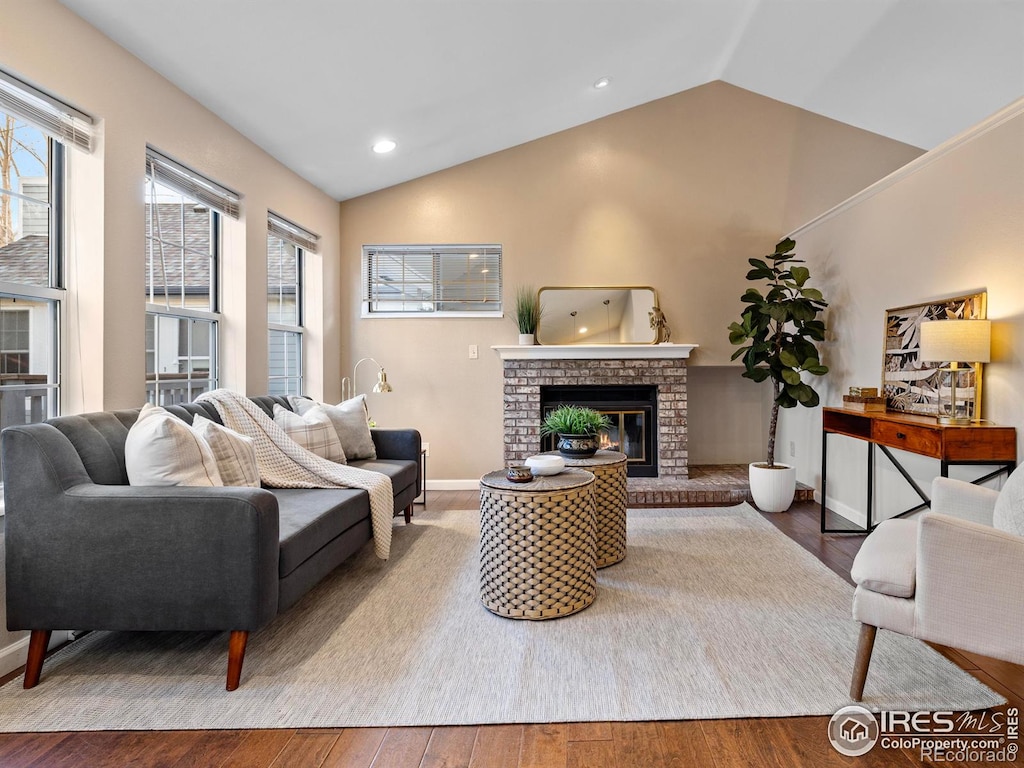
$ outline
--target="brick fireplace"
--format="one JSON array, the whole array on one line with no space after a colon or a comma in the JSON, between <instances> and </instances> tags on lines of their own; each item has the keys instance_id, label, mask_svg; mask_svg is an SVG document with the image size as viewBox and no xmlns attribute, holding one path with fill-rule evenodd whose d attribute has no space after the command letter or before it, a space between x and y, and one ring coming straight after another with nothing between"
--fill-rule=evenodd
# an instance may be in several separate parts
<instances>
[{"instance_id":1,"label":"brick fireplace","mask_svg":"<svg viewBox=\"0 0 1024 768\"><path fill-rule=\"evenodd\" d=\"M504 385L504 457L506 464L518 463L541 450L540 422L543 387L619 387L623 385L653 385L657 391L657 478L644 478L644 484L653 487L688 478L687 443L687 427L686 358L695 345L661 344L657 345L580 345L517 347L507 346L495 347L503 361Z\"/></svg>"}]
</instances>

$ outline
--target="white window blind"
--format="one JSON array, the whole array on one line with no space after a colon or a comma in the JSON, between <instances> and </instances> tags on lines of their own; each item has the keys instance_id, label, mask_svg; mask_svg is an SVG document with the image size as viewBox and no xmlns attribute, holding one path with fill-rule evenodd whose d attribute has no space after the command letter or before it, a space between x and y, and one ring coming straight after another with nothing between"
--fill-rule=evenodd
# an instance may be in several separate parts
<instances>
[{"instance_id":1,"label":"white window blind","mask_svg":"<svg viewBox=\"0 0 1024 768\"><path fill-rule=\"evenodd\" d=\"M60 100L24 82L10 74L0 70L0 110L13 114L31 123L51 137L86 151L91 151L92 145L94 120L90 116L74 108Z\"/></svg>"},{"instance_id":2,"label":"white window blind","mask_svg":"<svg viewBox=\"0 0 1024 768\"><path fill-rule=\"evenodd\" d=\"M421 314L425 313L458 315L470 313L500 313L502 288L501 245L376 245L363 247L363 302L366 313Z\"/></svg>"},{"instance_id":3,"label":"white window blind","mask_svg":"<svg viewBox=\"0 0 1024 768\"><path fill-rule=\"evenodd\" d=\"M174 190L223 214L235 219L239 219L241 194L219 184L148 146L146 152L146 173L158 183Z\"/></svg>"},{"instance_id":4,"label":"white window blind","mask_svg":"<svg viewBox=\"0 0 1024 768\"><path fill-rule=\"evenodd\" d=\"M283 240L301 248L310 253L317 253L320 236L292 222L277 214L268 211L268 229L269 233Z\"/></svg>"}]
</instances>

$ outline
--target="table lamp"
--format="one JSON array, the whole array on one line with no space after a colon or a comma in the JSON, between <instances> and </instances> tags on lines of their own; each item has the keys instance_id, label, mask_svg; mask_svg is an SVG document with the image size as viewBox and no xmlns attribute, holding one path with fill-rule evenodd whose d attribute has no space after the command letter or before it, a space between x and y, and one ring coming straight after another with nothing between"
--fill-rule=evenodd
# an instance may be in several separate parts
<instances>
[{"instance_id":1,"label":"table lamp","mask_svg":"<svg viewBox=\"0 0 1024 768\"><path fill-rule=\"evenodd\" d=\"M980 421L982 374L982 364L990 361L991 335L991 322L987 320L961 319L925 321L920 326L920 361L925 362L936 362L949 363L949 367L940 369L951 373L951 403L949 417L938 413L938 423L953 424L967 424ZM973 364L975 375L975 407L965 404L965 418L957 417L957 397L956 388L958 372L962 370L961 363Z\"/></svg>"}]
</instances>

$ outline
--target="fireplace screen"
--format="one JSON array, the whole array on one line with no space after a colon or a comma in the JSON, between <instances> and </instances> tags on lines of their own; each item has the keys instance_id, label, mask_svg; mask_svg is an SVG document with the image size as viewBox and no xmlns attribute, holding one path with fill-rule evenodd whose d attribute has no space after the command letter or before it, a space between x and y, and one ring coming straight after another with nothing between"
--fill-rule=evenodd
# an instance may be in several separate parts
<instances>
[{"instance_id":1,"label":"fireplace screen","mask_svg":"<svg viewBox=\"0 0 1024 768\"><path fill-rule=\"evenodd\" d=\"M601 437L601 449L617 451L626 454L629 462L644 464L647 460L645 441L645 415L642 410L612 411L602 409L597 409L606 414L613 425Z\"/></svg>"},{"instance_id":2,"label":"fireplace screen","mask_svg":"<svg viewBox=\"0 0 1024 768\"><path fill-rule=\"evenodd\" d=\"M542 412L544 416L560 405L573 404L591 408L608 416L612 426L601 435L601 448L621 452L627 455L627 475L638 477L657 477L656 412L656 387L646 386L553 386L541 388ZM548 435L542 442L543 450L554 450L557 437Z\"/></svg>"}]
</instances>

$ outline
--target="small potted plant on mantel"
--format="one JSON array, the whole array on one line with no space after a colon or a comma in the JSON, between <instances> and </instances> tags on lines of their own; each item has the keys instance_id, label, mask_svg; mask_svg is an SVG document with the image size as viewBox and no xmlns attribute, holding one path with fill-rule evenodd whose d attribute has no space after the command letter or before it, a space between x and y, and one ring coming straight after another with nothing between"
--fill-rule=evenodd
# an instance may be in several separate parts
<instances>
[{"instance_id":1,"label":"small potted plant on mantel","mask_svg":"<svg viewBox=\"0 0 1024 768\"><path fill-rule=\"evenodd\" d=\"M756 505L763 511L778 512L788 510L794 496L796 482L795 467L775 463L775 446L779 408L814 407L819 404L819 395L802 377L803 372L817 377L828 372L827 366L821 364L816 344L825 338L825 324L816 316L828 306L819 290L807 286L809 271L794 254L795 242L789 238L779 242L773 253L761 259L751 258L746 280L761 284L767 291L763 294L756 288L748 288L740 299L747 305L739 321L729 325L730 343L743 346L732 355L732 359L742 358L744 368L743 377L759 382L771 379L773 394L766 462L749 464L751 492Z\"/></svg>"},{"instance_id":2,"label":"small potted plant on mantel","mask_svg":"<svg viewBox=\"0 0 1024 768\"><path fill-rule=\"evenodd\" d=\"M538 292L530 286L521 286L516 289L514 305L514 314L519 332L519 345L534 345L535 337L542 313L542 308Z\"/></svg>"},{"instance_id":3,"label":"small potted plant on mantel","mask_svg":"<svg viewBox=\"0 0 1024 768\"><path fill-rule=\"evenodd\" d=\"M558 435L558 441L556 447L563 457L573 459L593 457L599 447L598 433L609 428L611 424L607 416L592 409L575 405L561 405L550 412L544 419L541 426L541 435Z\"/></svg>"}]
</instances>

